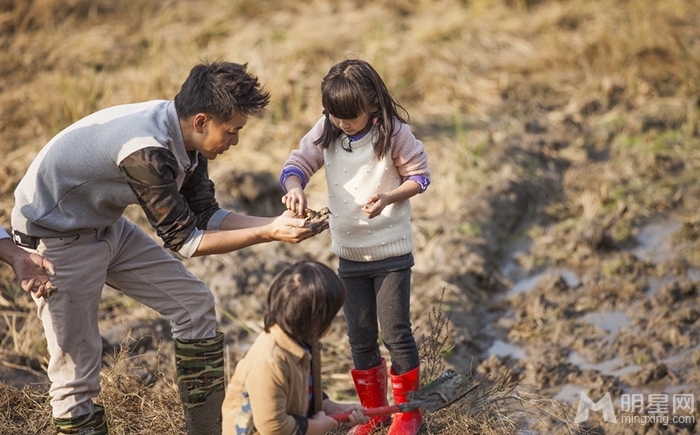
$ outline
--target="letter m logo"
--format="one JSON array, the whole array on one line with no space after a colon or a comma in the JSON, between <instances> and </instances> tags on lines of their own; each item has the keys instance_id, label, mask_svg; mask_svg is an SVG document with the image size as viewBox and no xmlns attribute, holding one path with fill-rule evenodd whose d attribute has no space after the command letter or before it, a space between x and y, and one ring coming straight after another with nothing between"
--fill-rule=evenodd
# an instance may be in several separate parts
<instances>
[{"instance_id":1,"label":"letter m logo","mask_svg":"<svg viewBox=\"0 0 700 435\"><path fill-rule=\"evenodd\" d=\"M610 394L608 391L596 404L582 391L580 398L578 409L575 419L575 423L581 423L587 421L589 416L589 410L596 411L602 411L604 421L612 423L617 423L614 409Z\"/></svg>"}]
</instances>

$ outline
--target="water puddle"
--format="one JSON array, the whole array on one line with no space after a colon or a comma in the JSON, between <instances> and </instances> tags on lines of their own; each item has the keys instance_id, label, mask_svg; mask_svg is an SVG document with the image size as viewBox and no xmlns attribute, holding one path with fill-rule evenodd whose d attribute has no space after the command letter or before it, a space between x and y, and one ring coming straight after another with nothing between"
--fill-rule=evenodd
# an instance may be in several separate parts
<instances>
[{"instance_id":1,"label":"water puddle","mask_svg":"<svg viewBox=\"0 0 700 435\"><path fill-rule=\"evenodd\" d=\"M553 398L558 400L567 402L572 404L580 401L582 392L589 396L590 392L590 388L580 386L572 384L564 384L560 391ZM617 395L611 395L611 399L614 406L619 407L621 403L621 398ZM601 398L594 395L590 398L594 400L600 400Z\"/></svg>"},{"instance_id":2,"label":"water puddle","mask_svg":"<svg viewBox=\"0 0 700 435\"><path fill-rule=\"evenodd\" d=\"M548 275L560 276L570 288L581 287L581 280L573 270L565 268L549 268L535 274L528 275L519 264L517 260L520 253L528 251L532 242L525 241L512 244L507 250L508 254L500 269L501 274L513 285L502 297L509 298L536 288L542 278ZM669 220L648 223L640 228L636 240L638 245L629 251L642 261L657 264L674 258L676 254L671 242L671 237L681 226L680 222ZM643 366L624 361L621 356L597 363L592 363L576 351L571 351L568 356L568 362L579 369L595 371L605 376L618 377L638 372ZM633 327L633 322L625 311L616 310L605 312L591 312L583 316L582 320L611 334L616 334L623 330ZM501 358L510 358L523 361L527 359L526 348L511 344L506 341L496 339L487 351L488 356L495 355ZM587 391L588 387L572 384L564 384L552 398L573 404L580 400L581 394ZM700 346L679 351L676 355L670 356L661 362L669 365L678 364L688 359L690 353L700 350ZM650 296L672 280L668 277L660 277L650 281L647 296ZM687 273L688 280L700 281L700 268L690 268ZM666 386L666 393L680 391L681 386Z\"/></svg>"},{"instance_id":3,"label":"water puddle","mask_svg":"<svg viewBox=\"0 0 700 435\"><path fill-rule=\"evenodd\" d=\"M672 366L676 364L681 363L688 359L693 360L692 356L695 352L700 351L700 345L696 345L696 346L689 348L679 350L678 353L675 354L663 359L661 362L668 366Z\"/></svg>"},{"instance_id":4,"label":"water puddle","mask_svg":"<svg viewBox=\"0 0 700 435\"><path fill-rule=\"evenodd\" d=\"M569 384L564 384L563 386L557 394L553 396L553 399L563 401L569 403L574 403L579 401L582 393L587 392L588 388L582 387L577 385Z\"/></svg>"},{"instance_id":5,"label":"water puddle","mask_svg":"<svg viewBox=\"0 0 700 435\"><path fill-rule=\"evenodd\" d=\"M588 313L582 317L583 321L607 331L611 333L616 333L620 330L630 325L631 321L625 313L621 311L611 311L609 312L594 312Z\"/></svg>"},{"instance_id":6,"label":"water puddle","mask_svg":"<svg viewBox=\"0 0 700 435\"><path fill-rule=\"evenodd\" d=\"M639 245L631 251L633 254L642 261L647 261L656 264L668 258L672 257L673 252L669 237L681 227L681 223L676 221L664 221L662 222L651 223L642 227L636 239Z\"/></svg>"},{"instance_id":7,"label":"water puddle","mask_svg":"<svg viewBox=\"0 0 700 435\"><path fill-rule=\"evenodd\" d=\"M568 286L573 288L580 285L581 281L575 272L566 268L550 268L536 274L528 276L518 264L517 259L518 254L528 250L532 242L528 240L514 242L508 249L510 253L499 269L505 278L514 283L505 296L510 297L533 289L544 275L559 275L564 279ZM681 227L681 222L671 220L651 223L642 227L636 238L638 246L630 251L641 260L651 262L656 264L673 256L673 250L669 237ZM693 280L700 280L700 269L690 269L687 276ZM660 280L650 285L649 296L664 282Z\"/></svg>"},{"instance_id":8,"label":"water puddle","mask_svg":"<svg viewBox=\"0 0 700 435\"><path fill-rule=\"evenodd\" d=\"M499 358L503 358L507 357L515 359L522 360L526 359L525 349L521 347L513 345L504 341L496 339L487 352L488 356L495 355L499 357Z\"/></svg>"},{"instance_id":9,"label":"water puddle","mask_svg":"<svg viewBox=\"0 0 700 435\"><path fill-rule=\"evenodd\" d=\"M659 289L668 284L676 280L676 277L663 277L661 278L653 278L649 280L649 285L647 290L645 293L646 297L649 298L653 296Z\"/></svg>"},{"instance_id":10,"label":"water puddle","mask_svg":"<svg viewBox=\"0 0 700 435\"><path fill-rule=\"evenodd\" d=\"M677 277L662 277L660 278L653 278L649 280L649 286L645 294L647 298L652 297L658 290L664 286L677 280ZM696 268L689 268L686 273L687 278L692 281L700 281L700 270Z\"/></svg>"},{"instance_id":11,"label":"water puddle","mask_svg":"<svg viewBox=\"0 0 700 435\"><path fill-rule=\"evenodd\" d=\"M622 358L618 357L599 363L589 363L586 359L573 350L569 355L569 362L582 370L593 370L605 375L617 377L640 370L641 366L634 364L628 364L623 362Z\"/></svg>"},{"instance_id":12,"label":"water puddle","mask_svg":"<svg viewBox=\"0 0 700 435\"><path fill-rule=\"evenodd\" d=\"M561 276L569 287L578 287L581 283L580 279L574 271L566 268L549 268L542 272L519 280L508 290L506 297L511 297L520 293L526 292L533 289L539 282L541 278L547 275L557 275Z\"/></svg>"},{"instance_id":13,"label":"water puddle","mask_svg":"<svg viewBox=\"0 0 700 435\"><path fill-rule=\"evenodd\" d=\"M520 240L511 243L506 247L506 251L509 253L499 268L501 275L511 282L516 282L526 277L525 273L518 263L517 258L520 253L527 252L532 243L530 240Z\"/></svg>"},{"instance_id":14,"label":"water puddle","mask_svg":"<svg viewBox=\"0 0 700 435\"><path fill-rule=\"evenodd\" d=\"M535 287L541 278L545 274L539 274L521 279L515 283L507 293L508 297L516 295L520 293L526 292L530 290Z\"/></svg>"}]
</instances>

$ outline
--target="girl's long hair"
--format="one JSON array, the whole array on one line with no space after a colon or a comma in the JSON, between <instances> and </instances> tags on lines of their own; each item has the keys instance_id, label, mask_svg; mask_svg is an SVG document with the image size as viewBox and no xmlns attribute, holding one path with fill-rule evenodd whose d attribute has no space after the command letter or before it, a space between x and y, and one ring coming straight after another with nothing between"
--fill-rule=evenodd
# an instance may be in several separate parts
<instances>
[{"instance_id":1,"label":"girl's long hair","mask_svg":"<svg viewBox=\"0 0 700 435\"><path fill-rule=\"evenodd\" d=\"M318 341L330 326L334 318L342 307L346 299L346 289L338 275L327 266L314 261L301 261L285 268L273 279L267 297L267 307L264 319L264 329L268 332L273 325L278 324L287 335L296 340L311 345Z\"/></svg>"},{"instance_id":2,"label":"girl's long hair","mask_svg":"<svg viewBox=\"0 0 700 435\"><path fill-rule=\"evenodd\" d=\"M398 122L407 123L408 113L393 97L376 71L370 64L361 60L349 59L340 62L333 66L323 80L321 85L322 103L326 117L324 128L322 134L314 143L324 148L328 148L342 133L331 121L329 115L342 119L354 119L364 113L370 113L370 121L376 120L379 133L378 139L374 144L375 154L379 160L389 151L392 137Z\"/></svg>"}]
</instances>

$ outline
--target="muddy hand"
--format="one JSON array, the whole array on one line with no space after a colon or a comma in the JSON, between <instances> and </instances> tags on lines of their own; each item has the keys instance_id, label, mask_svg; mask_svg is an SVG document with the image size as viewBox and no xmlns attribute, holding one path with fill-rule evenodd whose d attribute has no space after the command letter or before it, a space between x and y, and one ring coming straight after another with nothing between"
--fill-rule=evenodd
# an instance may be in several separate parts
<instances>
[{"instance_id":1,"label":"muddy hand","mask_svg":"<svg viewBox=\"0 0 700 435\"><path fill-rule=\"evenodd\" d=\"M298 243L313 236L314 234L306 224L306 219L293 217L293 213L288 210L274 220L272 224L272 240L294 243Z\"/></svg>"}]
</instances>

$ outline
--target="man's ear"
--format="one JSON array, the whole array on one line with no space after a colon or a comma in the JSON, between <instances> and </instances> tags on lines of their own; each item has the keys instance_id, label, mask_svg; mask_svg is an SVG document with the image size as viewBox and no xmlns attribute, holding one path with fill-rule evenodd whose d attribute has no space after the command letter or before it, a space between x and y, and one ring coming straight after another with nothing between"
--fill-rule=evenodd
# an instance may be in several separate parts
<instances>
[{"instance_id":1,"label":"man's ear","mask_svg":"<svg viewBox=\"0 0 700 435\"><path fill-rule=\"evenodd\" d=\"M210 117L204 113L199 113L194 115L192 119L192 125L195 132L199 134L203 134L207 123L211 121Z\"/></svg>"}]
</instances>

